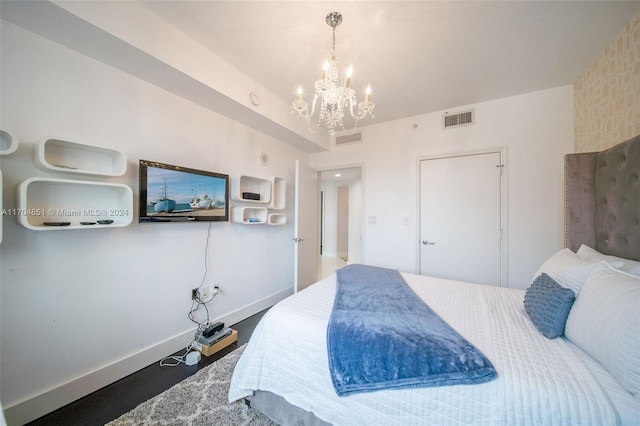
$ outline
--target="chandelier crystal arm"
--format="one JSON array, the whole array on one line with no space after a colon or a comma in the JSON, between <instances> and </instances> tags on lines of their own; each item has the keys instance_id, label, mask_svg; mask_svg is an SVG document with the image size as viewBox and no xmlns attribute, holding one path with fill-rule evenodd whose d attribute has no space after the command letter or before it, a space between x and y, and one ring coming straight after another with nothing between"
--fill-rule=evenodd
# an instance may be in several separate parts
<instances>
[{"instance_id":1,"label":"chandelier crystal arm","mask_svg":"<svg viewBox=\"0 0 640 426\"><path fill-rule=\"evenodd\" d=\"M309 115L312 116L313 116L319 96L318 97L318 93L315 93L312 103L312 107L311 111Z\"/></svg>"},{"instance_id":2,"label":"chandelier crystal arm","mask_svg":"<svg viewBox=\"0 0 640 426\"><path fill-rule=\"evenodd\" d=\"M349 110L351 117L355 119L359 119L360 118L355 115L354 114L354 106L356 103L356 99L353 97L349 99Z\"/></svg>"}]
</instances>

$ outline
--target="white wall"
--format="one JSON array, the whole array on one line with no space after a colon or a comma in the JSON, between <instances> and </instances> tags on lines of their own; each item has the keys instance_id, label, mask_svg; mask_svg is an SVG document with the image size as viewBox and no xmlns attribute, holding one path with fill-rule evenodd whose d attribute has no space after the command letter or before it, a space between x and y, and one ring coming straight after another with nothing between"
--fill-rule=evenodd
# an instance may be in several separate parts
<instances>
[{"instance_id":1,"label":"white wall","mask_svg":"<svg viewBox=\"0 0 640 426\"><path fill-rule=\"evenodd\" d=\"M208 266L207 282L219 282L223 293L213 302L212 316L232 324L292 293L293 271L292 219L284 226L247 226L230 223L211 224L209 256L204 258L209 223L136 224L123 228L36 232L17 226L14 216L3 219L3 240L1 246L1 397L10 422L19 423L41 415L155 361L187 344L194 326L187 318L191 289L199 285ZM149 84L3 21L1 39L1 128L10 129L22 142L17 152L1 160L4 208L14 208L16 184L32 176L55 176L36 168L32 160L32 144L48 136L121 150L128 156L129 169L123 177L109 178L58 174L59 177L125 183L133 188L137 209L138 177L137 163L140 158L230 174L232 178L243 174L262 177L279 176L288 180L286 215L292 216L294 159L308 160L308 154ZM270 165L263 167L257 158L262 151L271 155Z\"/></svg>"},{"instance_id":2,"label":"white wall","mask_svg":"<svg viewBox=\"0 0 640 426\"><path fill-rule=\"evenodd\" d=\"M563 245L563 156L573 149L573 86L555 88L453 109L449 112L475 108L475 124L447 130L442 129L442 112L417 116L363 128L363 143L334 148L330 152L311 154L311 166L322 170L355 163L364 164L364 250L366 263L395 268L409 272L417 272L418 235L417 212L417 159L451 153L475 152L493 148L507 147L508 157L506 164L508 211L508 285L515 288L526 288L540 263ZM408 225L403 225L403 217L409 217ZM375 219L375 224L368 223L370 218Z\"/></svg>"}]
</instances>

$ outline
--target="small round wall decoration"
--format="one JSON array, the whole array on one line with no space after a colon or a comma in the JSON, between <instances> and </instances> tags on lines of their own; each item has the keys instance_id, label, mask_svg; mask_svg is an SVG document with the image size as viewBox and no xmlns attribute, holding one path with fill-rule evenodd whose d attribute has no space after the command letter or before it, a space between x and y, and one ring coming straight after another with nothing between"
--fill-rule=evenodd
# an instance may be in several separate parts
<instances>
[{"instance_id":1,"label":"small round wall decoration","mask_svg":"<svg viewBox=\"0 0 640 426\"><path fill-rule=\"evenodd\" d=\"M265 166L269 165L270 161L269 155L267 153L263 152L259 154L259 160L262 165Z\"/></svg>"}]
</instances>

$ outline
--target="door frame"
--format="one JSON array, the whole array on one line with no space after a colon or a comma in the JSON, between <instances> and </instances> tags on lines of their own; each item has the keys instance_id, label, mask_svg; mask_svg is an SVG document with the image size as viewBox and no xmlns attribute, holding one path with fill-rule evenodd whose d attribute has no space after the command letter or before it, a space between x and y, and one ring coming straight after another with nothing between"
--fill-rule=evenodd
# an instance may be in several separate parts
<instances>
[{"instance_id":1,"label":"door frame","mask_svg":"<svg viewBox=\"0 0 640 426\"><path fill-rule=\"evenodd\" d=\"M417 232L415 248L415 257L416 261L415 270L420 274L421 226L421 222L419 219L421 215L421 162L425 160L431 160L496 153L500 154L502 173L500 183L500 217L501 229L500 252L500 287L509 287L508 272L508 147L504 146L502 147L444 153L435 155L423 156L417 157L416 162L416 177L417 181L416 188L416 204Z\"/></svg>"}]
</instances>

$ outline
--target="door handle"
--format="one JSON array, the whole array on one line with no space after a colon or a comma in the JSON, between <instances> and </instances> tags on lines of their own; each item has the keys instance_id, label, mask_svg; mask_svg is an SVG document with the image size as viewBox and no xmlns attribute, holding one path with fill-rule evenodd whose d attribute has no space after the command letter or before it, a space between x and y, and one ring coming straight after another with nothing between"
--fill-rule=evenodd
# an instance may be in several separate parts
<instances>
[{"instance_id":1,"label":"door handle","mask_svg":"<svg viewBox=\"0 0 640 426\"><path fill-rule=\"evenodd\" d=\"M426 240L423 240L422 243L424 245L435 245L435 242Z\"/></svg>"},{"instance_id":2,"label":"door handle","mask_svg":"<svg viewBox=\"0 0 640 426\"><path fill-rule=\"evenodd\" d=\"M297 243L300 242L304 241L304 239L296 237L295 238L294 236L293 241Z\"/></svg>"}]
</instances>

